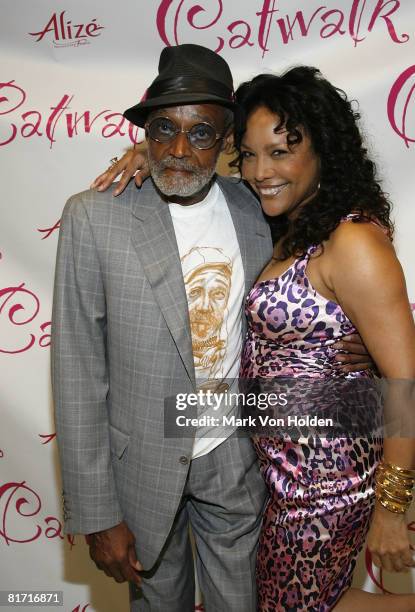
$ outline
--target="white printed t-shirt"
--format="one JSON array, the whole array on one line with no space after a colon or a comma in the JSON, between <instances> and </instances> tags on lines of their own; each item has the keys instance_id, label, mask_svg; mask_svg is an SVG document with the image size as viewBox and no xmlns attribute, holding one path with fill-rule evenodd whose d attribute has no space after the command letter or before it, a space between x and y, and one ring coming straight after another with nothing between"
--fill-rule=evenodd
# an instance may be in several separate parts
<instances>
[{"instance_id":1,"label":"white printed t-shirt","mask_svg":"<svg viewBox=\"0 0 415 612\"><path fill-rule=\"evenodd\" d=\"M174 203L168 203L173 223L180 256L188 304L196 379L196 384L204 386L208 380L238 379L242 338L242 303L245 291L244 271L238 241L230 212L225 198L217 183L214 183L206 197L196 204L185 206ZM192 455L192 459L205 455L225 440L235 429L227 428L224 435L224 429L215 427L209 428L197 429ZM221 406L217 411L209 413L220 419L223 414L234 412L230 406Z\"/></svg>"}]
</instances>

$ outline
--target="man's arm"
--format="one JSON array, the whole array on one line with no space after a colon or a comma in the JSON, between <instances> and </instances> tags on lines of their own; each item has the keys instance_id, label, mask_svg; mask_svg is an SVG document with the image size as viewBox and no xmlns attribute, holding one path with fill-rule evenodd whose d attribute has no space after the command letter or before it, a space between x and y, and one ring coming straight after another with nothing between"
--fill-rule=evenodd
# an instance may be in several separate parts
<instances>
[{"instance_id":1,"label":"man's arm","mask_svg":"<svg viewBox=\"0 0 415 612\"><path fill-rule=\"evenodd\" d=\"M106 304L99 259L87 212L80 196L75 196L67 202L61 221L56 268L52 324L52 382L55 406L56 427L62 474L66 532L91 534L90 543L91 555L99 567L119 581L121 577L139 582L139 578L130 566L137 563L134 546L134 536L122 520L111 463L107 394L109 389L106 356Z\"/></svg>"},{"instance_id":2,"label":"man's arm","mask_svg":"<svg viewBox=\"0 0 415 612\"><path fill-rule=\"evenodd\" d=\"M106 361L106 322L105 299L99 263L89 220L80 196L75 196L66 204L61 221L55 278L52 324L52 382L55 405L55 417L62 472L65 506L67 517L66 527L68 532L89 533L111 527L122 520L111 467L108 417L106 401L108 390L108 379Z\"/></svg>"}]
</instances>

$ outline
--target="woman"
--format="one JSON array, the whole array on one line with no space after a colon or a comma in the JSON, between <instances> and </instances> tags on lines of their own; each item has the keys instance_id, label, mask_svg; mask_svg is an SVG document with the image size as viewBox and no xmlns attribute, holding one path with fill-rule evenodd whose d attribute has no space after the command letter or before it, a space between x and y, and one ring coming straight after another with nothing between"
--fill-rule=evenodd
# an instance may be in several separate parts
<instances>
[{"instance_id":1,"label":"woman","mask_svg":"<svg viewBox=\"0 0 415 612\"><path fill-rule=\"evenodd\" d=\"M307 377L332 379L342 375L335 367L333 343L358 330L383 377L394 379L413 379L415 374L415 332L401 269L391 244L392 226L389 216L390 206L375 178L374 164L367 157L356 123L357 118L345 96L331 85L314 68L294 68L281 77L261 75L240 86L236 96L246 115L234 133L239 169L259 198L273 230L274 255L248 296L246 306L249 328L242 358L241 375L245 377ZM388 570L400 571L413 564L405 518L415 466L415 448L412 440L385 440L383 452L380 438L322 438L294 439L286 434L278 438L255 437L254 443L271 497L265 514L258 557L257 573L260 610L364 610L389 608L393 600L350 589L354 566L370 525L368 544L376 563ZM395 609L415 609L414 596L393 597ZM378 468L377 501L374 496L374 475L383 453L383 479ZM401 505L389 505L390 496L405 500ZM369 371L354 372L353 377L367 377ZM405 468L404 474L390 465Z\"/></svg>"},{"instance_id":2,"label":"woman","mask_svg":"<svg viewBox=\"0 0 415 612\"><path fill-rule=\"evenodd\" d=\"M374 165L367 157L356 123L357 116L347 99L314 69L304 67L291 70L281 77L261 75L237 89L237 99L245 113L235 130L238 168L258 197L271 225L275 245L273 256L250 293L246 305L249 327L242 360L241 375L248 378L286 376L336 380L344 375L337 369L335 342L358 330L383 376L392 379L415 379L415 333L402 272L391 244L392 229L389 202L376 181ZM368 545L376 564L388 570L402 571L413 565L405 519L415 475L415 448L411 439L387 439L382 447L380 438L309 438L307 444L286 434L277 438L258 437L253 440L271 497L265 514L259 551L257 574L260 612L291 610L387 610L392 604L396 610L415 610L415 596L379 596L349 588L357 556L364 543L369 528ZM360 379L374 374L360 370L352 375ZM408 399L400 395L400 406ZM375 471L377 475L375 502Z\"/></svg>"}]
</instances>

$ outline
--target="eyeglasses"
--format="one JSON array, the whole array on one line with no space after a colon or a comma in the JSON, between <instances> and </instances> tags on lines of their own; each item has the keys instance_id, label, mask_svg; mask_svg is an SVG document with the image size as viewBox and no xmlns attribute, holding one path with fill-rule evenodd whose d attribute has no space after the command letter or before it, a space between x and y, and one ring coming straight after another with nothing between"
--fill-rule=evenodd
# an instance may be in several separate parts
<instances>
[{"instance_id":1,"label":"eyeglasses","mask_svg":"<svg viewBox=\"0 0 415 612\"><path fill-rule=\"evenodd\" d=\"M188 130L180 129L171 119L163 117L158 117L145 126L146 134L153 140L160 143L167 143L173 141L179 133L185 133L190 145L195 148L203 150L212 148L218 140L223 139L223 134L218 134L213 126L206 122L202 122L194 125Z\"/></svg>"}]
</instances>

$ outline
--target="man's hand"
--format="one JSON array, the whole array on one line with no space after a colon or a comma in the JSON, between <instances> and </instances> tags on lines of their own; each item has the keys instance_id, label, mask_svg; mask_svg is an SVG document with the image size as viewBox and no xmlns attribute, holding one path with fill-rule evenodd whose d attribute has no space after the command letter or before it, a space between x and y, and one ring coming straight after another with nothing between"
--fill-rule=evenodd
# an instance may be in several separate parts
<instances>
[{"instance_id":1,"label":"man's hand","mask_svg":"<svg viewBox=\"0 0 415 612\"><path fill-rule=\"evenodd\" d=\"M144 569L137 559L135 549L135 537L124 521L120 524L108 529L88 535L90 556L98 568L104 571L107 576L112 577L119 583L126 581L134 582L138 587L141 585L141 578L138 572Z\"/></svg>"},{"instance_id":2,"label":"man's hand","mask_svg":"<svg viewBox=\"0 0 415 612\"><path fill-rule=\"evenodd\" d=\"M113 195L116 196L122 193L132 177L135 175L135 183L139 188L142 184L143 180L149 176L149 172L147 158L145 151L134 149L134 147L126 152L121 159L111 166L102 174L97 177L89 188L104 191L108 189L115 180L118 175L122 173L120 180L113 192Z\"/></svg>"},{"instance_id":3,"label":"man's hand","mask_svg":"<svg viewBox=\"0 0 415 612\"><path fill-rule=\"evenodd\" d=\"M370 355L359 334L352 334L341 339L343 340L333 343L333 348L347 352L345 353L340 353L335 356L335 360L339 370L345 373L366 370L371 368L376 369L374 362L372 360Z\"/></svg>"}]
</instances>

